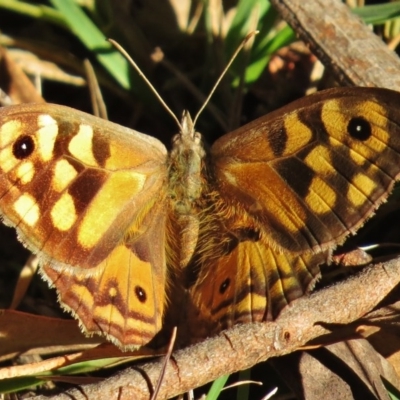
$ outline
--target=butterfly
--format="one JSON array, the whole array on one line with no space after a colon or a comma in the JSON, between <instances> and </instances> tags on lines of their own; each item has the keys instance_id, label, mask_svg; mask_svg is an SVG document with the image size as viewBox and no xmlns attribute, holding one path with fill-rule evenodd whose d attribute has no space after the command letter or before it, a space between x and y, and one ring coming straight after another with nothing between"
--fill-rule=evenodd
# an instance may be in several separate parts
<instances>
[{"instance_id":1,"label":"butterfly","mask_svg":"<svg viewBox=\"0 0 400 400\"><path fill-rule=\"evenodd\" d=\"M188 113L183 114L180 131L173 139L171 152L155 138L64 106L45 104L23 104L0 109L0 210L5 223L16 228L21 242L40 258L42 276L57 289L60 303L76 317L85 333L103 335L124 350L137 348L150 342L168 322L169 316L184 313L189 334L199 338L239 323L274 319L283 307L310 290L318 276L320 264L328 260L335 247L356 231L387 197L400 173L400 94L386 89L366 88L337 88L310 95L221 137L207 150Z\"/></svg>"}]
</instances>

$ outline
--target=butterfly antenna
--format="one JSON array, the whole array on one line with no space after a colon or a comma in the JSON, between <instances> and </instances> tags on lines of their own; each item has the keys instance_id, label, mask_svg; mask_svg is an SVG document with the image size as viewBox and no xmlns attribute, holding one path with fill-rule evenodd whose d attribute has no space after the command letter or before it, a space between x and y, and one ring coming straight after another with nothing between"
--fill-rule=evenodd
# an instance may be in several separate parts
<instances>
[{"instance_id":1,"label":"butterfly antenna","mask_svg":"<svg viewBox=\"0 0 400 400\"><path fill-rule=\"evenodd\" d=\"M224 77L226 73L237 56L238 54L250 39L259 33L259 31L255 30L246 35L246 36L236 50L220 75L203 104L199 111L197 113L193 121L193 126L195 126L197 120L200 115L209 102L211 98L223 77Z\"/></svg>"},{"instance_id":2,"label":"butterfly antenna","mask_svg":"<svg viewBox=\"0 0 400 400\"><path fill-rule=\"evenodd\" d=\"M165 102L151 83L144 74L139 67L121 45L117 42L112 39L108 39L109 42L128 60L133 67L146 83L164 107L170 114L176 122L179 128L182 130L182 126L179 120ZM209 102L220 82L225 75L228 70L238 54L250 39L260 32L256 30L246 35L246 36L236 50L214 85L199 111L197 113L193 121L193 126L195 126L197 120L200 115Z\"/></svg>"},{"instance_id":3,"label":"butterfly antenna","mask_svg":"<svg viewBox=\"0 0 400 400\"><path fill-rule=\"evenodd\" d=\"M144 74L139 67L125 50L120 44L112 39L108 39L109 42L125 57L137 72L141 78L145 81L148 86L166 110L173 118L176 122L179 128L182 130L182 126L179 120L173 112L168 106L151 83Z\"/></svg>"}]
</instances>

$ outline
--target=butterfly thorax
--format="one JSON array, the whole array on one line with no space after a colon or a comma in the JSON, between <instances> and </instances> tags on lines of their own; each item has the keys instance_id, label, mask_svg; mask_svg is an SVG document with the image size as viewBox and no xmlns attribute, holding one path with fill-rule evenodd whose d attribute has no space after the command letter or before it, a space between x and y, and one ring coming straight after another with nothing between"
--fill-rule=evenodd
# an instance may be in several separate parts
<instances>
[{"instance_id":1,"label":"butterfly thorax","mask_svg":"<svg viewBox=\"0 0 400 400\"><path fill-rule=\"evenodd\" d=\"M177 254L177 263L183 267L188 264L194 252L197 242L199 227L198 215L201 209L201 202L203 187L204 162L205 154L201 135L194 130L194 126L189 113L184 111L181 124L181 132L173 138L173 146L169 160L169 190L172 215L172 223L175 227L180 238L179 244L175 246Z\"/></svg>"}]
</instances>

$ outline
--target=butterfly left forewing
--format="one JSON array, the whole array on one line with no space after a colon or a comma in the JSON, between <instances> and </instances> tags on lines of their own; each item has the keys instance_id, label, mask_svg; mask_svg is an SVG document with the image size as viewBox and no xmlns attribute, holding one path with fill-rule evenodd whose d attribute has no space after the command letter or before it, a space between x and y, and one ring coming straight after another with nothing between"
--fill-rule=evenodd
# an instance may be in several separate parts
<instances>
[{"instance_id":1,"label":"butterfly left forewing","mask_svg":"<svg viewBox=\"0 0 400 400\"><path fill-rule=\"evenodd\" d=\"M155 332L160 329L164 302L163 289L166 277L164 248L158 246L150 257L148 248L154 236L162 245L164 240L164 213L166 174L166 151L163 145L155 139L77 111L59 106L28 104L0 109L0 206L5 222L16 227L19 236L29 249L38 254L45 267L45 273L50 281L61 290L61 299L66 307L73 310L87 332L102 332L126 348L141 345L149 339L149 331ZM122 326L119 333L104 324L110 313L121 313L130 320L126 329ZM127 283L131 279L141 290L131 293ZM124 334L133 331L132 322L136 320L136 334ZM151 267L158 272L157 279L151 276ZM140 334L141 326L148 325L144 335ZM155 229L154 220L161 224ZM119 317L118 325L124 320ZM96 293L97 284L100 291Z\"/></svg>"}]
</instances>

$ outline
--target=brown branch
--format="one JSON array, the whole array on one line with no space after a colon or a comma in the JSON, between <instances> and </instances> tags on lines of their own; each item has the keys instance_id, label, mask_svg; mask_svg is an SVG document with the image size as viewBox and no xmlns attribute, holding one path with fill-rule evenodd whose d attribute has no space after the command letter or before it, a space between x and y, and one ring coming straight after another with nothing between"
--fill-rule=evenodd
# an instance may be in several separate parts
<instances>
[{"instance_id":1,"label":"brown branch","mask_svg":"<svg viewBox=\"0 0 400 400\"><path fill-rule=\"evenodd\" d=\"M400 281L400 258L384 264L379 264L368 269L359 275L344 282L295 301L283 311L276 322L239 325L197 345L175 352L168 365L158 399L168 398L202 385L224 374L231 373L248 368L271 357L279 356L293 352L313 340L322 336L327 340L333 336L339 340L343 339L340 334L341 327L362 318L378 304ZM149 399L151 391L158 379L163 363L163 359L129 368L102 382L83 386L49 398L56 399ZM39 396L34 399L44 399L49 397ZM329 327L335 326L334 332Z\"/></svg>"},{"instance_id":2,"label":"brown branch","mask_svg":"<svg viewBox=\"0 0 400 400\"><path fill-rule=\"evenodd\" d=\"M297 0L271 0L272 4L276 7L281 15L296 32L310 47L313 52L326 67L332 68L337 79L346 85L386 87L395 90L400 90L400 61L396 54L387 47L356 15L352 14L347 6L338 0L315 0L311 1Z\"/></svg>"}]
</instances>

